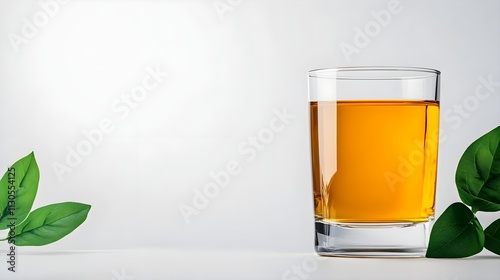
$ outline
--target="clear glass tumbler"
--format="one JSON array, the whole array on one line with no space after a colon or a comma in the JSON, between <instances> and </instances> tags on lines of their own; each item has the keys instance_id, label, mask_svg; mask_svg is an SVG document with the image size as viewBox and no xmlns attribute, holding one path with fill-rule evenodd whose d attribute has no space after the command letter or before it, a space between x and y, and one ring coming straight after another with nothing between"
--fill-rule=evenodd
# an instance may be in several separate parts
<instances>
[{"instance_id":1,"label":"clear glass tumbler","mask_svg":"<svg viewBox=\"0 0 500 280\"><path fill-rule=\"evenodd\" d=\"M425 255L429 236L429 223L433 220L434 212L439 130L439 87L440 72L433 69L409 67L347 67L345 68L311 70L309 74L310 128L316 237L315 251L320 255L329 256L417 257Z\"/></svg>"}]
</instances>

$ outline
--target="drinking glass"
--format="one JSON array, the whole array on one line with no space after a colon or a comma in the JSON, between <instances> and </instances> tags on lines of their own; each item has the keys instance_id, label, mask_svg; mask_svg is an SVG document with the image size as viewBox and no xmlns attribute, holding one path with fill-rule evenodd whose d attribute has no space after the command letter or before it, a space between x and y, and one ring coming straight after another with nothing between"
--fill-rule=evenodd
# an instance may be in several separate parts
<instances>
[{"instance_id":1,"label":"drinking glass","mask_svg":"<svg viewBox=\"0 0 500 280\"><path fill-rule=\"evenodd\" d=\"M439 130L439 96L440 72L434 69L411 67L347 67L332 69L309 70L310 131L315 220L315 251L322 256L411 257L424 256L427 248L430 222L434 219L434 212Z\"/></svg>"}]
</instances>

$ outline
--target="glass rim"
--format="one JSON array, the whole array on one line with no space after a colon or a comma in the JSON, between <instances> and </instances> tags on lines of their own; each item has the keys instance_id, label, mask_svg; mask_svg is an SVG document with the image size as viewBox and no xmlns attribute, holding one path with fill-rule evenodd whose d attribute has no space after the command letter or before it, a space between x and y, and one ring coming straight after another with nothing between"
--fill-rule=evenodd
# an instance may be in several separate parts
<instances>
[{"instance_id":1,"label":"glass rim","mask_svg":"<svg viewBox=\"0 0 500 280\"><path fill-rule=\"evenodd\" d=\"M420 67L392 66L350 66L346 67L326 68L315 69L308 71L308 78L319 78L341 80L400 80L415 79L438 78L441 73L440 71L432 68ZM369 76L365 75L360 75L361 72L365 74L368 72L378 73L379 75L373 75ZM387 76L380 75L382 72ZM387 75L392 72L392 75Z\"/></svg>"}]
</instances>

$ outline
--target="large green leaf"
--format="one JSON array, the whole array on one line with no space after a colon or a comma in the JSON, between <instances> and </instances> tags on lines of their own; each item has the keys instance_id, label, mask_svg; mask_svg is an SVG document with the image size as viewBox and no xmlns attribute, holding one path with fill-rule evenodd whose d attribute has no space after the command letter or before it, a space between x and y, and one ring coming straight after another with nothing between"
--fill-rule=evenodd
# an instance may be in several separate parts
<instances>
[{"instance_id":1,"label":"large green leaf","mask_svg":"<svg viewBox=\"0 0 500 280\"><path fill-rule=\"evenodd\" d=\"M500 255L500 219L499 219L495 221L489 226L484 230L485 236L485 248L494 253Z\"/></svg>"},{"instance_id":2,"label":"large green leaf","mask_svg":"<svg viewBox=\"0 0 500 280\"><path fill-rule=\"evenodd\" d=\"M69 234L85 221L90 210L91 206L86 204L71 202L66 202L64 203L52 204L40 208L33 211L23 223L16 227L15 245L20 246L40 246L52 243L57 241Z\"/></svg>"},{"instance_id":3,"label":"large green leaf","mask_svg":"<svg viewBox=\"0 0 500 280\"><path fill-rule=\"evenodd\" d=\"M455 180L461 200L466 204L472 207L473 211L500 211L500 126L499 126L481 137L472 143L466 150L460 160L457 169Z\"/></svg>"},{"instance_id":4,"label":"large green leaf","mask_svg":"<svg viewBox=\"0 0 500 280\"><path fill-rule=\"evenodd\" d=\"M28 215L31 209L37 193L40 174L33 152L14 163L4 175L0 181L0 230L6 229L9 227L9 223L14 220L18 223L21 223ZM9 199L9 192L13 191L15 189L15 199ZM9 178L9 173L14 174L14 179Z\"/></svg>"},{"instance_id":5,"label":"large green leaf","mask_svg":"<svg viewBox=\"0 0 500 280\"><path fill-rule=\"evenodd\" d=\"M482 251L485 239L484 233L482 227L472 211L468 207L461 203L457 202L449 206L437 220L432 229L429 244L427 251L426 257L433 258L460 258L474 255Z\"/></svg>"}]
</instances>

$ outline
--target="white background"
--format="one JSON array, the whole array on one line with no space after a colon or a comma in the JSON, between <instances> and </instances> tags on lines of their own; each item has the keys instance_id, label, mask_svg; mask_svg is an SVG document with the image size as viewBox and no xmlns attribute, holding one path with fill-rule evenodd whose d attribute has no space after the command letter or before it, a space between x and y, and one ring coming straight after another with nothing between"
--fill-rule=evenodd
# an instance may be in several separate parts
<instances>
[{"instance_id":1,"label":"white background","mask_svg":"<svg viewBox=\"0 0 500 280\"><path fill-rule=\"evenodd\" d=\"M62 201L79 201L93 205L88 220L78 229L60 242L41 248L21 248L26 251L153 249L249 252L310 253L313 249L313 215L308 134L307 71L317 68L357 65L394 65L431 67L442 71L441 100L441 129L446 137L440 147L436 209L438 216L451 203L459 200L454 182L454 173L461 154L472 141L500 124L500 85L494 86L486 98L480 100L474 95L480 76L500 83L500 1L419 1L401 0L388 22L373 31L365 45L356 44L356 36L375 21L373 14L388 9L389 0L365 1L83 1L76 0L59 3L46 22L35 16L45 12L38 1L2 1L0 7L0 165L5 167L34 150L42 177L34 207ZM210 172L222 171L231 160L238 162L241 172L230 178L230 183L187 223L179 209L182 204L192 206L195 193L211 181ZM114 126L82 161L59 179L53 167L54 163L66 164L68 149L75 149L85 138L83 131L95 130L103 119L109 119ZM147 68L169 73L126 117L113 108L123 95L128 95L148 74ZM240 146L249 147L248 139L267 129L276 112L285 110L295 117L251 158L240 150ZM38 20L33 37L23 35L26 20L32 23ZM498 218L498 213L478 215L484 226ZM347 56L341 49L347 44L357 48L357 52ZM13 43L12 34L25 38L21 44ZM458 105L467 109L460 116Z\"/></svg>"}]
</instances>

